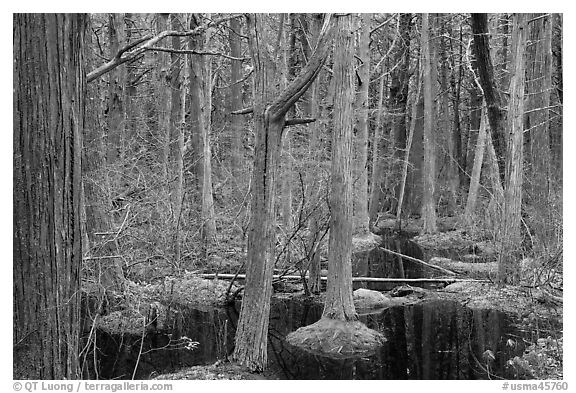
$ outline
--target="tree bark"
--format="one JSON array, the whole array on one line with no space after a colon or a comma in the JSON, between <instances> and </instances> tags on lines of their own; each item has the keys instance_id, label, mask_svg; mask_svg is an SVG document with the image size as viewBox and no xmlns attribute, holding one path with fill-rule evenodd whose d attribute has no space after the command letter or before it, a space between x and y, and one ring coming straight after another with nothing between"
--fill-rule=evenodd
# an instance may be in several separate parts
<instances>
[{"instance_id":1,"label":"tree bark","mask_svg":"<svg viewBox=\"0 0 576 393\"><path fill-rule=\"evenodd\" d=\"M486 126L485 117L481 110L481 121L478 134L471 177L469 190L464 214L467 225L472 227L474 223L474 216L480 183L480 179L481 171L485 148L486 136Z\"/></svg>"},{"instance_id":2,"label":"tree bark","mask_svg":"<svg viewBox=\"0 0 576 393\"><path fill-rule=\"evenodd\" d=\"M422 16L422 36L421 41L423 65L424 101L424 162L422 174L423 176L423 196L422 205L423 233L433 233L437 231L435 203L434 196L436 177L436 165L435 142L433 132L433 112L431 62L429 36L429 31L428 14L424 13Z\"/></svg>"},{"instance_id":3,"label":"tree bark","mask_svg":"<svg viewBox=\"0 0 576 393\"><path fill-rule=\"evenodd\" d=\"M109 81L107 105L108 117L107 152L107 165L114 165L120 160L122 160L124 155L125 129L126 113L124 103L124 92L126 85L127 74L125 68L116 68L109 73ZM123 20L124 14L109 14L108 32L110 49L109 57L113 57L120 47L126 43L125 32L125 28ZM117 189L120 185L120 176L121 172L114 170L110 180L112 189Z\"/></svg>"},{"instance_id":4,"label":"tree bark","mask_svg":"<svg viewBox=\"0 0 576 393\"><path fill-rule=\"evenodd\" d=\"M347 321L356 320L357 316L352 297L352 268L351 264L353 224L352 219L352 173L351 173L353 113L354 84L353 79L353 57L352 16L338 17L336 28L333 74L336 94L334 98L331 168L332 175L330 199L331 216L330 221L329 256L329 263L326 300L322 317Z\"/></svg>"},{"instance_id":5,"label":"tree bark","mask_svg":"<svg viewBox=\"0 0 576 393\"><path fill-rule=\"evenodd\" d=\"M501 96L496 83L490 49L490 43L487 14L483 13L476 13L471 14L472 24L472 30L474 35L473 44L474 53L479 75L480 83L482 87L487 108L488 117L490 128L490 134L497 158L500 176L501 180L504 181L505 175L505 164L506 140L504 128L505 115Z\"/></svg>"},{"instance_id":6,"label":"tree bark","mask_svg":"<svg viewBox=\"0 0 576 393\"><path fill-rule=\"evenodd\" d=\"M356 125L356 136L354 140L354 180L353 189L354 193L353 202L353 209L354 233L367 233L369 229L368 204L368 173L367 169L368 153L369 105L370 61L370 26L372 14L366 13L361 14L360 29L360 33L358 39L358 52L360 64L357 70L358 82L358 89L355 106L357 122Z\"/></svg>"},{"instance_id":7,"label":"tree bark","mask_svg":"<svg viewBox=\"0 0 576 393\"><path fill-rule=\"evenodd\" d=\"M521 221L522 188L523 166L523 128L525 73L525 48L527 33L527 14L514 14L511 48L511 56L512 60L510 72L511 78L510 82L507 127L511 132L507 155L506 178L504 213L503 250L499 260L498 279L501 286L504 282L517 283L519 279L519 260L516 252L520 246L522 240L520 228Z\"/></svg>"},{"instance_id":8,"label":"tree bark","mask_svg":"<svg viewBox=\"0 0 576 393\"><path fill-rule=\"evenodd\" d=\"M267 358L267 341L274 256L274 225L276 177L278 170L281 138L286 114L290 108L304 93L312 83L323 65L329 48L332 34L330 14L326 16L315 51L299 75L281 92L277 91L274 76L274 64L272 55L264 45L269 39L265 25L264 15L259 14L247 15L249 44L254 70L254 84L253 88L254 106L255 153L252 186L251 218L249 226L247 279L237 329L233 359L254 371L260 371L266 368Z\"/></svg>"},{"instance_id":9,"label":"tree bark","mask_svg":"<svg viewBox=\"0 0 576 393\"><path fill-rule=\"evenodd\" d=\"M243 120L241 116L231 115L230 120L231 162L232 172L235 178L242 173L242 169L244 165L241 152L241 140L243 125ZM231 60L231 83L233 83L229 91L229 108L231 112L243 108L242 95L242 83L234 83L241 79L241 61L237 60ZM229 35L230 55L237 58L241 57L241 41L240 43L241 25L239 19L235 18L230 20L229 25Z\"/></svg>"},{"instance_id":10,"label":"tree bark","mask_svg":"<svg viewBox=\"0 0 576 393\"><path fill-rule=\"evenodd\" d=\"M87 17L82 14L14 14L14 61L14 112L13 221L14 229L13 248L13 342L15 379L79 379L80 273L82 254L80 221L81 185L81 156L86 92L83 47Z\"/></svg>"},{"instance_id":11,"label":"tree bark","mask_svg":"<svg viewBox=\"0 0 576 393\"><path fill-rule=\"evenodd\" d=\"M184 140L184 131L181 117L183 102L185 99L185 80L184 75L187 71L183 65L186 54L171 53L170 83L171 87L171 109L169 139L169 155L168 159L169 165L169 175L167 180L169 186L171 202L171 206L173 213L173 223L175 227L179 220L182 202L183 192L183 162ZM182 29L180 23L178 14L170 14L170 21L172 29L177 31ZM172 36L172 48L176 50L182 50L181 37Z\"/></svg>"},{"instance_id":12,"label":"tree bark","mask_svg":"<svg viewBox=\"0 0 576 393\"><path fill-rule=\"evenodd\" d=\"M552 85L552 15L546 16L534 14L542 18L530 23L530 45L527 50L527 55L530 59L526 74L527 112L525 116L526 130L525 135L529 135L529 144L530 180L527 185L528 189L529 202L540 215L533 220L538 246L546 249L546 243L552 243L554 235L549 223L553 221L552 217L546 215L550 201L551 188L551 155L549 126L550 122L549 108Z\"/></svg>"}]
</instances>

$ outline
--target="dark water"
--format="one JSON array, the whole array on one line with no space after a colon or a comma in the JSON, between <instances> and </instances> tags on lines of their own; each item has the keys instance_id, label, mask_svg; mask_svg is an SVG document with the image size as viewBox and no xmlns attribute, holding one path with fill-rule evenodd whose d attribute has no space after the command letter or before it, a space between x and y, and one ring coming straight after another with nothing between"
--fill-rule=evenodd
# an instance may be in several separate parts
<instances>
[{"instance_id":1,"label":"dark water","mask_svg":"<svg viewBox=\"0 0 576 393\"><path fill-rule=\"evenodd\" d=\"M288 333L319 320L323 306L295 301L275 301L272 306L269 334L269 369L281 378L290 379L485 379L489 376L514 377L505 366L507 360L522 353L524 347L521 336L510 317L494 310L471 310L449 301L436 301L413 306L391 308L374 314L360 316L361 321L371 328L383 332L389 341L373 356L355 360L337 361L311 355L286 343L284 339ZM97 337L97 362L98 377L102 379L131 379L142 346L135 379L145 379L158 374L175 371L182 367L212 363L223 358L233 350L234 334L240 305L234 307L204 311L191 309L175 311L170 317L169 331L148 333L142 342L139 336L112 336L101 331ZM199 342L199 346L191 351L183 348L179 339L182 335ZM90 378L96 377L92 360ZM516 346L507 345L507 339L515 340ZM494 360L485 352L491 350Z\"/></svg>"}]
</instances>

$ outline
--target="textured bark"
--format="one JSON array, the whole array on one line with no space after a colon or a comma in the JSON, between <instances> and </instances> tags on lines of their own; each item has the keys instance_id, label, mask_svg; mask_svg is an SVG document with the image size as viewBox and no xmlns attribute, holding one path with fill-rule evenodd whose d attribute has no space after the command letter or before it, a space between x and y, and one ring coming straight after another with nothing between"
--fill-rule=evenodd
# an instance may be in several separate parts
<instances>
[{"instance_id":1,"label":"textured bark","mask_svg":"<svg viewBox=\"0 0 576 393\"><path fill-rule=\"evenodd\" d=\"M472 24L472 30L474 35L473 44L474 53L478 69L479 77L487 107L491 138L496 153L501 181L504 181L505 169L505 164L506 140L504 128L505 115L501 96L496 83L490 49L490 44L487 13L479 13L477 14L471 14Z\"/></svg>"},{"instance_id":2,"label":"textured bark","mask_svg":"<svg viewBox=\"0 0 576 393\"><path fill-rule=\"evenodd\" d=\"M428 13L422 15L422 30L421 43L423 67L424 119L424 162L422 174L423 176L423 194L422 205L423 233L433 233L437 231L435 203L434 196L436 177L436 163L435 142L433 132L433 116L434 110L433 106L432 93L431 58L430 53Z\"/></svg>"},{"instance_id":3,"label":"textured bark","mask_svg":"<svg viewBox=\"0 0 576 393\"><path fill-rule=\"evenodd\" d=\"M552 15L545 17L537 13L534 17L542 17L530 24L530 40L531 44L527 49L528 65L526 75L526 91L528 95L525 122L527 133L529 137L529 156L531 173L529 187L532 198L535 203L541 203L544 207L549 199L551 172L551 156L549 130L549 113L552 71L552 27ZM536 232L544 236L545 227Z\"/></svg>"},{"instance_id":4,"label":"textured bark","mask_svg":"<svg viewBox=\"0 0 576 393\"><path fill-rule=\"evenodd\" d=\"M14 14L14 51L13 120L14 124L13 189L13 331L14 379L79 379L80 271L82 255L80 220L82 134L84 125L85 81L83 47L87 16L75 14Z\"/></svg>"},{"instance_id":5,"label":"textured bark","mask_svg":"<svg viewBox=\"0 0 576 393\"><path fill-rule=\"evenodd\" d=\"M274 256L274 223L276 178L278 170L282 132L286 114L290 108L304 93L313 82L324 63L330 44L332 32L330 18L327 16L314 52L307 64L296 78L283 90L279 92L274 78L275 64L273 56L264 44L271 39L265 28L265 20L261 14L251 14L247 16L249 44L254 70L254 83L253 87L254 107L255 153L252 186L251 219L249 225L246 285L237 328L233 359L255 371L265 369L267 361L267 341Z\"/></svg>"},{"instance_id":6,"label":"textured bark","mask_svg":"<svg viewBox=\"0 0 576 393\"><path fill-rule=\"evenodd\" d=\"M357 319L352 296L352 268L351 264L353 223L352 218L352 171L351 164L352 152L353 104L354 94L353 69L353 44L351 16L338 17L336 27L337 31L335 41L333 75L336 94L334 98L332 141L331 170L332 175L330 199L331 216L330 223L329 254L329 266L325 306L322 317L347 321Z\"/></svg>"},{"instance_id":7,"label":"textured bark","mask_svg":"<svg viewBox=\"0 0 576 393\"><path fill-rule=\"evenodd\" d=\"M525 48L527 33L527 14L514 14L511 48L511 67L510 72L511 78L510 82L507 127L510 131L511 136L508 145L506 173L506 181L504 211L504 227L502 235L503 251L499 261L498 280L500 284L507 282L518 283L520 269L518 257L515 252L519 248L522 239L520 229L521 221L522 188L523 166L523 128L525 73Z\"/></svg>"},{"instance_id":8,"label":"textured bark","mask_svg":"<svg viewBox=\"0 0 576 393\"><path fill-rule=\"evenodd\" d=\"M357 122L356 125L356 132L354 140L354 162L353 207L354 233L366 233L369 231L368 202L368 173L367 169L368 153L369 99L368 95L369 91L370 73L370 50L369 46L370 42L370 26L372 14L366 13L361 14L360 31L358 39L358 55L360 59L360 64L357 69L358 83L359 83L355 106Z\"/></svg>"}]
</instances>

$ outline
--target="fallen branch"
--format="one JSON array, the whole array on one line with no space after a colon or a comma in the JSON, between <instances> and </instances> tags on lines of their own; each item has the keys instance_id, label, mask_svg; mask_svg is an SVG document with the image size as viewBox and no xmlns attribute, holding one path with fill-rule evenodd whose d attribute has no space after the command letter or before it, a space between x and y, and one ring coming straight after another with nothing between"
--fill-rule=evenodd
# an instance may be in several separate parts
<instances>
[{"instance_id":1,"label":"fallen branch","mask_svg":"<svg viewBox=\"0 0 576 393\"><path fill-rule=\"evenodd\" d=\"M251 107L249 108L245 108L238 110L230 112L233 115L241 115L253 113L253 108Z\"/></svg>"},{"instance_id":2,"label":"fallen branch","mask_svg":"<svg viewBox=\"0 0 576 393\"><path fill-rule=\"evenodd\" d=\"M378 247L381 249L389 253L412 261L437 270L449 275L456 275L456 273L450 270L443 268L439 266L428 263L416 258L405 255L388 249L381 246Z\"/></svg>"},{"instance_id":3,"label":"fallen branch","mask_svg":"<svg viewBox=\"0 0 576 393\"><path fill-rule=\"evenodd\" d=\"M314 118L291 118L286 120L284 125L287 127L290 126L305 124L311 123L316 121L316 119Z\"/></svg>"},{"instance_id":4,"label":"fallen branch","mask_svg":"<svg viewBox=\"0 0 576 393\"><path fill-rule=\"evenodd\" d=\"M489 280L483 279L468 279L446 278L389 278L367 277L352 277L352 282L371 282L394 283L444 283L467 282L490 282ZM247 275L243 274L218 274L218 279L245 279ZM301 275L273 275L273 279L301 280ZM207 273L205 274L200 274L199 277L207 279L214 279L217 275L214 273ZM327 276L322 276L320 281L327 281Z\"/></svg>"}]
</instances>

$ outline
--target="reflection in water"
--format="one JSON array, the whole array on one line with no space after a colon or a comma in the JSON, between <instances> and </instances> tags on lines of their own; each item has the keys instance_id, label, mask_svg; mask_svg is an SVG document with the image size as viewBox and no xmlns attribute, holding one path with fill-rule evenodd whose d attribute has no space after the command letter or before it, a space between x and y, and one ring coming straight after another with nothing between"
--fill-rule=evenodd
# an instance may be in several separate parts
<instances>
[{"instance_id":1,"label":"reflection in water","mask_svg":"<svg viewBox=\"0 0 576 393\"><path fill-rule=\"evenodd\" d=\"M353 360L334 360L312 355L286 343L284 338L288 333L318 320L322 313L322 305L293 301L274 301L271 311L269 334L269 368L282 378L291 379L484 379L496 376L512 378L505 370L506 361L523 351L523 345L512 347L505 345L509 337L518 342L520 333L515 330L509 317L494 310L471 310L449 301L435 301L413 306L391 308L374 314L361 315L359 319L370 328L384 333L388 341L374 356ZM170 315L170 327L167 331L147 334L142 344L139 336L111 336L105 333L98 333L98 378L131 378L142 345L141 353L135 378L147 378L158 373L171 372L183 367L202 364L210 364L232 352L239 305L234 308L215 309L205 312L191 309L175 311ZM200 343L199 347L190 351L169 345L182 335ZM92 364L90 375L96 377Z\"/></svg>"}]
</instances>

